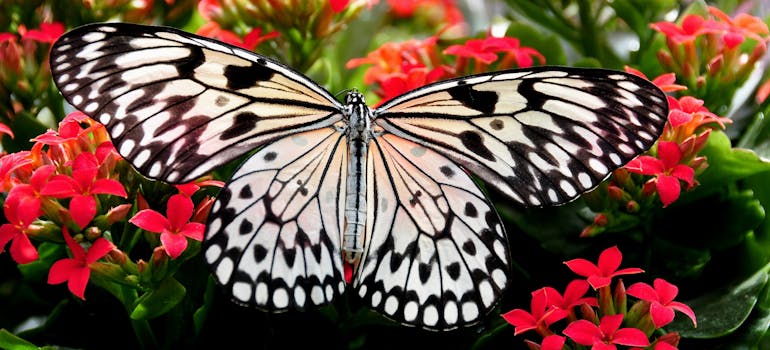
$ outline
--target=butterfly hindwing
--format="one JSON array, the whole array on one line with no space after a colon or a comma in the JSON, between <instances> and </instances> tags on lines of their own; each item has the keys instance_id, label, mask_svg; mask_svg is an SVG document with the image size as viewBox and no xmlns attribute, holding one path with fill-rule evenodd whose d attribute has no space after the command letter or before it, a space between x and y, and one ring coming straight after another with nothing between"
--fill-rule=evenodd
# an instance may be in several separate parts
<instances>
[{"instance_id":1,"label":"butterfly hindwing","mask_svg":"<svg viewBox=\"0 0 770 350\"><path fill-rule=\"evenodd\" d=\"M204 245L204 257L219 282L224 285L235 301L273 311L299 309L326 304L343 292L345 287L341 256L341 234L344 223L344 198L346 182L347 144L344 135L330 127L282 138L262 148L243 163L220 193L209 217Z\"/></svg>"},{"instance_id":2,"label":"butterfly hindwing","mask_svg":"<svg viewBox=\"0 0 770 350\"><path fill-rule=\"evenodd\" d=\"M368 216L363 255L353 283L359 295L375 309L399 322L434 329L448 329L477 322L493 308L506 285L510 260L504 230L496 212L479 188L464 171L453 162L436 152L408 140L389 134L373 139L369 148L367 190Z\"/></svg>"},{"instance_id":3,"label":"butterfly hindwing","mask_svg":"<svg viewBox=\"0 0 770 350\"><path fill-rule=\"evenodd\" d=\"M106 125L117 150L143 174L153 178L175 183L191 181L265 143L286 135L328 126L339 120L341 106L329 93L306 77L281 64L249 51L171 28L143 26L123 23L104 23L80 27L64 35L52 48L51 63L53 78L63 95L73 106Z\"/></svg>"},{"instance_id":4,"label":"butterfly hindwing","mask_svg":"<svg viewBox=\"0 0 770 350\"><path fill-rule=\"evenodd\" d=\"M535 68L488 73L436 83L410 92L384 103L375 113L375 123L387 131L434 149L457 162L519 203L530 206L551 205L565 203L599 184L612 171L652 146L661 132L667 116L667 102L664 94L648 81L630 74L607 70L560 67L535 67Z\"/></svg>"}]
</instances>

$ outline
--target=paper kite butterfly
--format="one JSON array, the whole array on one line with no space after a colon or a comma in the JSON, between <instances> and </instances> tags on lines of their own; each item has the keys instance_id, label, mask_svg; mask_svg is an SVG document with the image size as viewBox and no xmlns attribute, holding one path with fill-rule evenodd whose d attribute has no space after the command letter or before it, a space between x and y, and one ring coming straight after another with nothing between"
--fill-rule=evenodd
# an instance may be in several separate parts
<instances>
[{"instance_id":1,"label":"paper kite butterfly","mask_svg":"<svg viewBox=\"0 0 770 350\"><path fill-rule=\"evenodd\" d=\"M169 28L118 23L84 25L62 36L52 48L50 65L56 85L70 104L107 126L118 152L146 177L172 183L189 182L256 149L221 190L209 218L203 248L204 259L234 301L270 311L301 310L329 303L345 291L344 262L355 264L352 281L353 292L375 310L402 323L441 331L477 322L493 309L507 284L510 259L505 230L493 206L470 175L475 175L521 206L562 205L599 184L609 173L652 146L663 129L667 114L666 96L643 78L616 71L559 67L541 67L485 73L435 83L406 93L371 110L356 90L347 93L344 103L299 72L266 57L221 42Z\"/></svg>"}]
</instances>

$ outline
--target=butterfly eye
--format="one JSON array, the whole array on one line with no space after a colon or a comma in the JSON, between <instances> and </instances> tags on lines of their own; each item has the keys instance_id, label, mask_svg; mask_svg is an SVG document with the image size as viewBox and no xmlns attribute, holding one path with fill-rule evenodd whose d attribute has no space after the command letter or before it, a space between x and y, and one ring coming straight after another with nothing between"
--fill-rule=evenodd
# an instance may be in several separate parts
<instances>
[{"instance_id":1,"label":"butterfly eye","mask_svg":"<svg viewBox=\"0 0 770 350\"><path fill-rule=\"evenodd\" d=\"M548 67L492 72L435 83L395 97L371 112L358 90L347 92L344 104L307 77L269 58L217 41L170 28L118 23L103 23L80 27L62 36L51 49L51 68L55 83L69 103L106 126L119 153L146 177L173 183L190 182L235 159L251 153L222 188L208 219L202 253L214 276L236 302L269 311L303 310L329 303L349 289L374 310L402 323L439 331L477 323L493 310L508 285L511 260L506 232L493 205L471 176L477 176L521 206L562 205L597 185L614 170L653 145L663 128L667 113L666 96L651 83L626 73L606 70ZM352 278L347 281L343 256L355 257Z\"/></svg>"}]
</instances>

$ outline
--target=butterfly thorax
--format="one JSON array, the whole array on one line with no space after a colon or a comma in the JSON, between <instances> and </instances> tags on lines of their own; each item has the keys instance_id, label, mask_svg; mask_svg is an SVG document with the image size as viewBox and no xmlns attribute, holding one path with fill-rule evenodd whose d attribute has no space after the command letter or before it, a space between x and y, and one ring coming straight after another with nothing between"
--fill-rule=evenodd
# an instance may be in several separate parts
<instances>
[{"instance_id":1,"label":"butterfly thorax","mask_svg":"<svg viewBox=\"0 0 770 350\"><path fill-rule=\"evenodd\" d=\"M365 102L362 94L354 90L347 94L345 100L346 104L343 111L343 120L347 123L344 132L346 133L349 147L345 213L346 222L343 237L343 250L346 262L352 263L357 260L362 250L362 237L366 223L366 172L368 144L372 136L371 122L372 114Z\"/></svg>"}]
</instances>

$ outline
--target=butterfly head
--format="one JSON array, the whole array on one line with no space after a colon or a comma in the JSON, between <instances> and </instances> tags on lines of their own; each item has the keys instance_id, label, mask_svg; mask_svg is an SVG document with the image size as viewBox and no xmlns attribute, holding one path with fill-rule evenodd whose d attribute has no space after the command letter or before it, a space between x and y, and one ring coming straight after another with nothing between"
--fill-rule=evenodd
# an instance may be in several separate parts
<instances>
[{"instance_id":1,"label":"butterfly head","mask_svg":"<svg viewBox=\"0 0 770 350\"><path fill-rule=\"evenodd\" d=\"M365 105L366 103L363 94L362 94L356 89L352 89L346 94L345 99L345 104L348 105L358 105L362 104Z\"/></svg>"}]
</instances>

